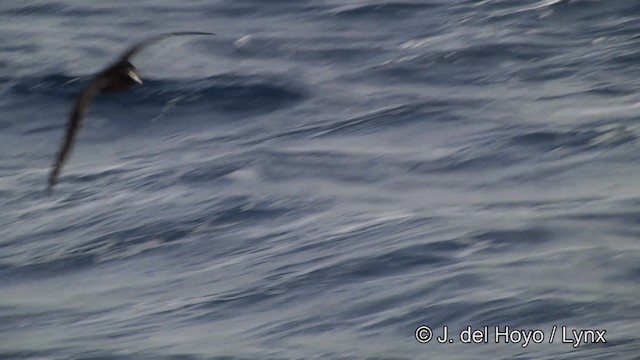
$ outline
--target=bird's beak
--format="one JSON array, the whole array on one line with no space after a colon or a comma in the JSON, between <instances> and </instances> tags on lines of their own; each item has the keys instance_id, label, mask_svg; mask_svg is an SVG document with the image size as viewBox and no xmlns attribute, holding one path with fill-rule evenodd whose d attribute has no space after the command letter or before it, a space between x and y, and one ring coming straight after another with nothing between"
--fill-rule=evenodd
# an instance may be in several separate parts
<instances>
[{"instance_id":1,"label":"bird's beak","mask_svg":"<svg viewBox=\"0 0 640 360\"><path fill-rule=\"evenodd\" d=\"M132 70L131 69L128 73L128 74L133 80L139 84L141 84L143 83L139 76Z\"/></svg>"}]
</instances>

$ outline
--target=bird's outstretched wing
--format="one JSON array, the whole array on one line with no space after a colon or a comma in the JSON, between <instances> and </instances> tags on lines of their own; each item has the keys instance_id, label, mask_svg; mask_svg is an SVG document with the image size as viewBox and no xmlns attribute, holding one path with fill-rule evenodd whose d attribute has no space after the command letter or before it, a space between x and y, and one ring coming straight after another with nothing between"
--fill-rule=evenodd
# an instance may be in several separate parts
<instances>
[{"instance_id":1,"label":"bird's outstretched wing","mask_svg":"<svg viewBox=\"0 0 640 360\"><path fill-rule=\"evenodd\" d=\"M173 32L160 34L147 39L135 44L125 51L121 56L119 60L127 60L144 48L157 42L168 38L176 36L195 35L216 35L215 33L203 32L194 32L187 31L183 32Z\"/></svg>"},{"instance_id":2,"label":"bird's outstretched wing","mask_svg":"<svg viewBox=\"0 0 640 360\"><path fill-rule=\"evenodd\" d=\"M65 162L69 156L72 150L77 133L82 124L82 121L91 102L96 95L108 84L109 80L103 76L99 76L91 81L91 83L83 90L79 96L69 117L65 135L62 145L56 157L48 179L47 193L50 194L57 181L58 176Z\"/></svg>"}]
</instances>

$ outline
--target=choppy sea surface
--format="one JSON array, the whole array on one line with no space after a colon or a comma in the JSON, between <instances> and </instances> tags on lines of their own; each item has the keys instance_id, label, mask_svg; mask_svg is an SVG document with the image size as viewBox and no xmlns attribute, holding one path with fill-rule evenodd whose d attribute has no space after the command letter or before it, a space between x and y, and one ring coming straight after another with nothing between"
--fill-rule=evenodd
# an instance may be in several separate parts
<instances>
[{"instance_id":1,"label":"choppy sea surface","mask_svg":"<svg viewBox=\"0 0 640 360\"><path fill-rule=\"evenodd\" d=\"M1 0L0 11L0 359L180 359L640 359L640 3L635 0L401 0L274 0L141 0L135 1ZM52 196L45 195L46 176L62 139L70 107L88 79L133 42L165 31L214 31L217 37L172 38L145 50L133 59L146 83L128 93L98 96L88 115L74 151ZM535 339L495 343L495 327L535 333ZM466 344L458 337L468 327L489 333L477 344ZM592 330L588 343L571 344L572 330ZM428 325L435 335L428 344L417 342L415 332ZM453 342L437 343L445 325Z\"/></svg>"}]
</instances>

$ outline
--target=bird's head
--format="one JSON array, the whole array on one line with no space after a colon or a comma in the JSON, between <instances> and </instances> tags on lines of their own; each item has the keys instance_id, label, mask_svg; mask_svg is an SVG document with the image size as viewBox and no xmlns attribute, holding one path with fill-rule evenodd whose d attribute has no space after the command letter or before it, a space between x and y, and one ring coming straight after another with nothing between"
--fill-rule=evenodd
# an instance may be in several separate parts
<instances>
[{"instance_id":1,"label":"bird's head","mask_svg":"<svg viewBox=\"0 0 640 360\"><path fill-rule=\"evenodd\" d=\"M131 84L132 85L137 84L141 84L143 83L138 74L135 67L132 63L127 60L126 60L121 63L120 69L122 74L125 79L126 77Z\"/></svg>"},{"instance_id":2,"label":"bird's head","mask_svg":"<svg viewBox=\"0 0 640 360\"><path fill-rule=\"evenodd\" d=\"M108 68L102 75L109 81L102 90L104 92L124 92L136 85L142 84L142 81L137 73L135 66L125 59Z\"/></svg>"}]
</instances>

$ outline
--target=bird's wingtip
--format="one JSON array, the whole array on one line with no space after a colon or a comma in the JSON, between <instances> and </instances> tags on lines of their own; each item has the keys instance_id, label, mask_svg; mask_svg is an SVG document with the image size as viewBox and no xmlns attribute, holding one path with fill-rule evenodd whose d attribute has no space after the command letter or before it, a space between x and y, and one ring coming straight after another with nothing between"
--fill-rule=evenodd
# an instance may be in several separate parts
<instances>
[{"instance_id":1,"label":"bird's wingtip","mask_svg":"<svg viewBox=\"0 0 640 360\"><path fill-rule=\"evenodd\" d=\"M211 32L191 31L179 31L177 32L173 32L168 34L174 36L179 35L219 35L216 33Z\"/></svg>"}]
</instances>

